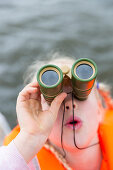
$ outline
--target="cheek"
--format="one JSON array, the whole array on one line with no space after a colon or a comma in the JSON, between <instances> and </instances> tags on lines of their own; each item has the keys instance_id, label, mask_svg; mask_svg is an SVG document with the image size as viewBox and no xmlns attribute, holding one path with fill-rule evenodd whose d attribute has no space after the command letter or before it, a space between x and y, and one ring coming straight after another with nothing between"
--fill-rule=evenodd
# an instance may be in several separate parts
<instances>
[{"instance_id":1,"label":"cheek","mask_svg":"<svg viewBox=\"0 0 113 170\"><path fill-rule=\"evenodd\" d=\"M101 113L100 113L98 104L96 100L92 98L92 100L87 101L87 105L85 102L83 109L84 107L85 113L84 114L84 118L86 123L86 127L89 128L91 128L97 130L97 128L98 128L101 117Z\"/></svg>"},{"instance_id":2,"label":"cheek","mask_svg":"<svg viewBox=\"0 0 113 170\"><path fill-rule=\"evenodd\" d=\"M58 146L62 145L61 144L61 139L62 125L62 115L60 111L59 112L57 118L53 127L50 135L49 138L51 141L52 142Z\"/></svg>"},{"instance_id":3,"label":"cheek","mask_svg":"<svg viewBox=\"0 0 113 170\"><path fill-rule=\"evenodd\" d=\"M94 128L96 131L99 125L100 119L98 112L98 110L93 111L95 112L92 111L88 117L90 118L88 120L89 128Z\"/></svg>"},{"instance_id":4,"label":"cheek","mask_svg":"<svg viewBox=\"0 0 113 170\"><path fill-rule=\"evenodd\" d=\"M90 119L88 123L86 124L87 128L86 133L89 134L88 136L90 141L91 140L98 136L98 130L100 122L100 118L99 115L98 110L94 110L96 111L91 114L93 115L90 115Z\"/></svg>"},{"instance_id":5,"label":"cheek","mask_svg":"<svg viewBox=\"0 0 113 170\"><path fill-rule=\"evenodd\" d=\"M61 130L58 125L59 124L55 123L51 132L49 136L49 139L50 141L58 146L60 146L60 145L61 141L60 143L61 139Z\"/></svg>"}]
</instances>

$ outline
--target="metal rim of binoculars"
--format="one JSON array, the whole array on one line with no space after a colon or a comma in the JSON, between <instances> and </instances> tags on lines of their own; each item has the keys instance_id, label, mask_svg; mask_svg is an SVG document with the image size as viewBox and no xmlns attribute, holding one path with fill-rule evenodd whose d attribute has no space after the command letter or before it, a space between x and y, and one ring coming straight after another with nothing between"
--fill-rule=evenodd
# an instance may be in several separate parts
<instances>
[{"instance_id":1,"label":"metal rim of binoculars","mask_svg":"<svg viewBox=\"0 0 113 170\"><path fill-rule=\"evenodd\" d=\"M95 79L97 75L97 67L95 62L90 59L85 58L81 58L81 59L76 60L72 67L71 71L72 77L72 84L73 92L76 98L80 100L86 100L91 91L94 85ZM49 65L46 65L41 68L40 69L37 74L37 80L39 84L41 92L48 103L51 103L54 98L59 94L62 92L63 86L63 73L61 69L57 66L52 64L47 64Z\"/></svg>"}]
</instances>

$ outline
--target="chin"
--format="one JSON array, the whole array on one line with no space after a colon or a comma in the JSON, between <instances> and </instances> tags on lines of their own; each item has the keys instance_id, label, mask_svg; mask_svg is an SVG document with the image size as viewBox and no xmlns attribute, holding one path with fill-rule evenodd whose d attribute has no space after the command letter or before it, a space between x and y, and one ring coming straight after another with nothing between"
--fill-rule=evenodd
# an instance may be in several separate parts
<instances>
[{"instance_id":1,"label":"chin","mask_svg":"<svg viewBox=\"0 0 113 170\"><path fill-rule=\"evenodd\" d=\"M75 141L74 139L74 135L72 130L72 133L68 134L65 135L64 133L63 138L63 145L64 149L68 150L69 151L78 151L78 148L82 148L81 149L89 146L92 142L91 143L92 139L88 136L85 136L83 132L83 134L81 133L77 133L79 134L75 133Z\"/></svg>"}]
</instances>

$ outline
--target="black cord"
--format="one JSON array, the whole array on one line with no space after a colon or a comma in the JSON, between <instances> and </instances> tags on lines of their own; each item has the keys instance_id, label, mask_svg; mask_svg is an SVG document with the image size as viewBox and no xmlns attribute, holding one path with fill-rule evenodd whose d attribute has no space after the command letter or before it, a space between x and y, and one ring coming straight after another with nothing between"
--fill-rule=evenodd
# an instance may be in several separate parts
<instances>
[{"instance_id":1,"label":"black cord","mask_svg":"<svg viewBox=\"0 0 113 170\"><path fill-rule=\"evenodd\" d=\"M65 114L65 101L63 101L64 106L63 115L62 122L61 135L61 143L62 149L64 153L63 157L65 158L66 157L66 153L63 146L63 127Z\"/></svg>"},{"instance_id":2,"label":"black cord","mask_svg":"<svg viewBox=\"0 0 113 170\"><path fill-rule=\"evenodd\" d=\"M83 150L81 149L86 149L96 145L100 143L98 142L93 144L87 147L83 147L81 148L77 146L75 139L75 127L73 123L73 131L74 140L74 144L76 147L77 148ZM73 121L74 123L74 106L73 108L74 104L74 100L73 102L74 98L74 94L72 92L72 100L73 114Z\"/></svg>"}]
</instances>

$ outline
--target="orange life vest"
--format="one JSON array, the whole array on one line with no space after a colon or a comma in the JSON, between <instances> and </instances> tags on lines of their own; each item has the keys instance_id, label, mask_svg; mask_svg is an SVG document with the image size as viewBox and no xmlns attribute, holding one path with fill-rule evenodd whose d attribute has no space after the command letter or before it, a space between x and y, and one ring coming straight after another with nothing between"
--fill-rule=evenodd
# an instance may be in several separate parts
<instances>
[{"instance_id":1,"label":"orange life vest","mask_svg":"<svg viewBox=\"0 0 113 170\"><path fill-rule=\"evenodd\" d=\"M113 110L107 110L105 115L104 119L99 128L99 135L100 143L102 150L103 155L103 159L102 163L101 170L113 170Z\"/></svg>"},{"instance_id":2,"label":"orange life vest","mask_svg":"<svg viewBox=\"0 0 113 170\"><path fill-rule=\"evenodd\" d=\"M113 170L113 110L107 110L105 115L104 120L101 124L99 128L99 135L100 143L103 154L103 159L101 167L101 170ZM63 166L57 159L52 152L48 150L44 147L39 151L39 153L37 155L41 169L42 170L65 170L65 168ZM19 126L16 126L9 135L5 138L4 143L4 145L7 145L16 137L20 130Z\"/></svg>"}]
</instances>

